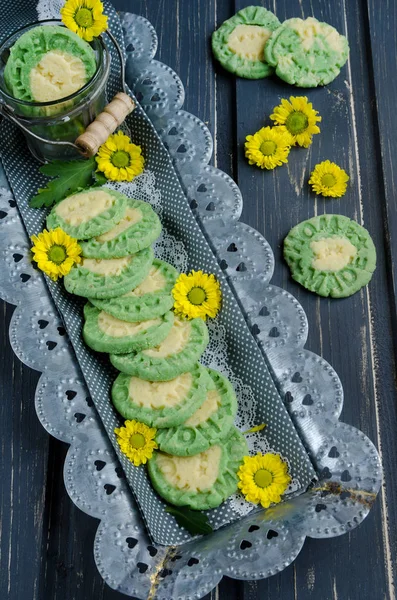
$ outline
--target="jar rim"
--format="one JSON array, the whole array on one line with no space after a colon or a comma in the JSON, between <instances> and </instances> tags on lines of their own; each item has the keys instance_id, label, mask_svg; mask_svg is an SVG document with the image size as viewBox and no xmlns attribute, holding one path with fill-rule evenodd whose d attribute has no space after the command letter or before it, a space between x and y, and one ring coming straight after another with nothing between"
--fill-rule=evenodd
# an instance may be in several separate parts
<instances>
[{"instance_id":1,"label":"jar rim","mask_svg":"<svg viewBox=\"0 0 397 600\"><path fill-rule=\"evenodd\" d=\"M78 90L68 96L47 102L32 102L23 100L16 98L3 89L3 86L0 87L0 95L18 105L25 107L30 107L41 108L54 106L61 103L72 100L89 89L91 85L98 80L102 63L98 62L96 66L96 70L92 77ZM37 21L19 28L9 35L2 43L0 47L0 57L9 40L19 33L37 26L54 24L65 27L61 20L53 19L45 19L47 20ZM103 39L102 35L101 35L94 39L98 40L102 51L105 58L109 59L109 52ZM110 61L108 59L105 63L105 65Z\"/></svg>"}]
</instances>

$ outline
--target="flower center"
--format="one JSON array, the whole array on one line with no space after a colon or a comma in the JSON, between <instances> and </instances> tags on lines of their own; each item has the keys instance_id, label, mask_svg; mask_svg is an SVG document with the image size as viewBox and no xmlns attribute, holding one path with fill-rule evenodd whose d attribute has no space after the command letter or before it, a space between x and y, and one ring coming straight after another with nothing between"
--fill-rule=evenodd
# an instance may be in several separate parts
<instances>
[{"instance_id":1,"label":"flower center","mask_svg":"<svg viewBox=\"0 0 397 600\"><path fill-rule=\"evenodd\" d=\"M92 26L93 22L93 18L92 11L87 8L83 7L78 9L75 15L75 20L78 25L83 28L87 28Z\"/></svg>"},{"instance_id":2,"label":"flower center","mask_svg":"<svg viewBox=\"0 0 397 600\"><path fill-rule=\"evenodd\" d=\"M206 299L206 294L204 290L202 288L198 287L193 287L190 291L187 296L189 301L194 305L201 305Z\"/></svg>"},{"instance_id":3,"label":"flower center","mask_svg":"<svg viewBox=\"0 0 397 600\"><path fill-rule=\"evenodd\" d=\"M293 111L288 117L286 121L286 126L289 132L294 135L300 134L306 130L308 126L308 120L307 116L303 113L299 111Z\"/></svg>"},{"instance_id":4,"label":"flower center","mask_svg":"<svg viewBox=\"0 0 397 600\"><path fill-rule=\"evenodd\" d=\"M135 433L130 436L130 444L132 448L137 449L142 448L145 444L145 438L143 434L139 433Z\"/></svg>"},{"instance_id":5,"label":"flower center","mask_svg":"<svg viewBox=\"0 0 397 600\"><path fill-rule=\"evenodd\" d=\"M272 482L273 480L273 476L268 470L264 469L260 469L255 473L254 477L254 481L258 487L265 488L269 486Z\"/></svg>"},{"instance_id":6,"label":"flower center","mask_svg":"<svg viewBox=\"0 0 397 600\"><path fill-rule=\"evenodd\" d=\"M277 149L277 145L274 141L270 140L265 140L260 146L260 150L263 155L268 156L273 155Z\"/></svg>"},{"instance_id":7,"label":"flower center","mask_svg":"<svg viewBox=\"0 0 397 600\"><path fill-rule=\"evenodd\" d=\"M321 179L321 181L322 185L328 188L330 188L334 186L337 182L337 181L334 175L330 173L326 173L328 174L323 175Z\"/></svg>"},{"instance_id":8,"label":"flower center","mask_svg":"<svg viewBox=\"0 0 397 600\"><path fill-rule=\"evenodd\" d=\"M113 153L111 157L111 161L114 166L118 168L126 167L129 166L130 162L130 155L126 152L122 150L117 150L117 151Z\"/></svg>"},{"instance_id":9,"label":"flower center","mask_svg":"<svg viewBox=\"0 0 397 600\"><path fill-rule=\"evenodd\" d=\"M58 265L62 264L65 260L67 258L67 254L66 249L62 246L58 245L54 245L48 250L47 254L48 260Z\"/></svg>"}]
</instances>

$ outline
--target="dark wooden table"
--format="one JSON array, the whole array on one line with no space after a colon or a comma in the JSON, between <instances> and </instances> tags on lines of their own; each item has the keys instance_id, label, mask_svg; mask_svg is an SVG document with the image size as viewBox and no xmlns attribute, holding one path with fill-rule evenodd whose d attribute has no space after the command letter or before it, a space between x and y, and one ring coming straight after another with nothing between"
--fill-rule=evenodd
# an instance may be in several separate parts
<instances>
[{"instance_id":1,"label":"dark wooden table","mask_svg":"<svg viewBox=\"0 0 397 600\"><path fill-rule=\"evenodd\" d=\"M397 156L396 100L397 96L397 6L395 0L265 0L260 3L275 12L280 20L294 16L312 16L330 23L348 36L351 49L350 61L337 80L324 89L308 90L308 95L323 116L322 131L309 150L293 150L288 167L265 173L248 165L243 155L244 136L258 129L280 97L306 94L275 80L247 81L230 76L212 61L209 41L212 30L249 2L225 0L115 0L116 8L144 15L154 24L159 37L158 58L176 70L186 87L185 109L205 120L215 139L213 163L231 175L241 188L244 199L242 220L263 233L275 251L276 267L272 282L294 293L306 312L311 326L307 347L330 361L340 376L346 393L342 420L361 429L374 441L382 456L386 482L369 517L359 528L346 535L329 540L307 540L295 563L278 575L260 582L240 582L225 578L208 598L258 600L380 600L396 598L392 579L397 576L397 405L395 389L396 293L397 221L394 162ZM62 469L67 446L49 437L36 419L33 397L39 374L23 366L13 355L8 339L8 325L14 308L2 303L1 324L0 430L2 457L0 483L1 559L0 598L12 600L121 600L122 596L105 585L95 567L92 548L97 522L77 509L65 493ZM324 212L341 213L358 220L370 230L378 250L378 266L370 286L347 300L323 300L292 283L281 255L281 243L288 230L299 221ZM308 192L307 178L315 163L329 158L348 170L351 179L347 195L340 200L317 199Z\"/></svg>"}]
</instances>

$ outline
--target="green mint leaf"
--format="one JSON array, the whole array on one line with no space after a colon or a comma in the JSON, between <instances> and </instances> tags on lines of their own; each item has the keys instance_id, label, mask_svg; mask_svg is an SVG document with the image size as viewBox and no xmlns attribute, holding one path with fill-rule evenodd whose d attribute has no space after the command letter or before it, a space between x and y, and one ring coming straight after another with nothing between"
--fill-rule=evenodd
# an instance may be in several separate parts
<instances>
[{"instance_id":1,"label":"green mint leaf","mask_svg":"<svg viewBox=\"0 0 397 600\"><path fill-rule=\"evenodd\" d=\"M95 171L94 174L94 185L97 186L101 186L107 183L109 181L108 180L105 175L101 172L99 171Z\"/></svg>"},{"instance_id":2,"label":"green mint leaf","mask_svg":"<svg viewBox=\"0 0 397 600\"><path fill-rule=\"evenodd\" d=\"M167 506L165 511L174 516L179 526L183 527L193 535L203 534L203 535L211 533L213 529L209 523L207 517L203 512L191 510L189 507L185 506L181 507Z\"/></svg>"},{"instance_id":3,"label":"green mint leaf","mask_svg":"<svg viewBox=\"0 0 397 600\"><path fill-rule=\"evenodd\" d=\"M79 189L85 188L92 184L94 170L96 166L95 157L85 160L77 160L65 162L57 160L42 166L40 170L44 175L55 178L48 182L46 188L40 188L35 196L30 201L30 206L34 208L48 207L60 201L67 196L70 195Z\"/></svg>"}]
</instances>

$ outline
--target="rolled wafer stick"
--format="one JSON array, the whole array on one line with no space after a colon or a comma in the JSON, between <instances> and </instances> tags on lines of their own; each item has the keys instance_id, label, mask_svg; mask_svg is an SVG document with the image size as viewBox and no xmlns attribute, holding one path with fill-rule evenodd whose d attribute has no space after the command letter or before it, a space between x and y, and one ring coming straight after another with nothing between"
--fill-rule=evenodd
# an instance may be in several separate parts
<instances>
[{"instance_id":1,"label":"rolled wafer stick","mask_svg":"<svg viewBox=\"0 0 397 600\"><path fill-rule=\"evenodd\" d=\"M84 133L76 139L75 143L83 152L86 156L90 157L95 155L99 148L116 129L135 108L135 102L126 94L120 91L113 99L87 128Z\"/></svg>"}]
</instances>

